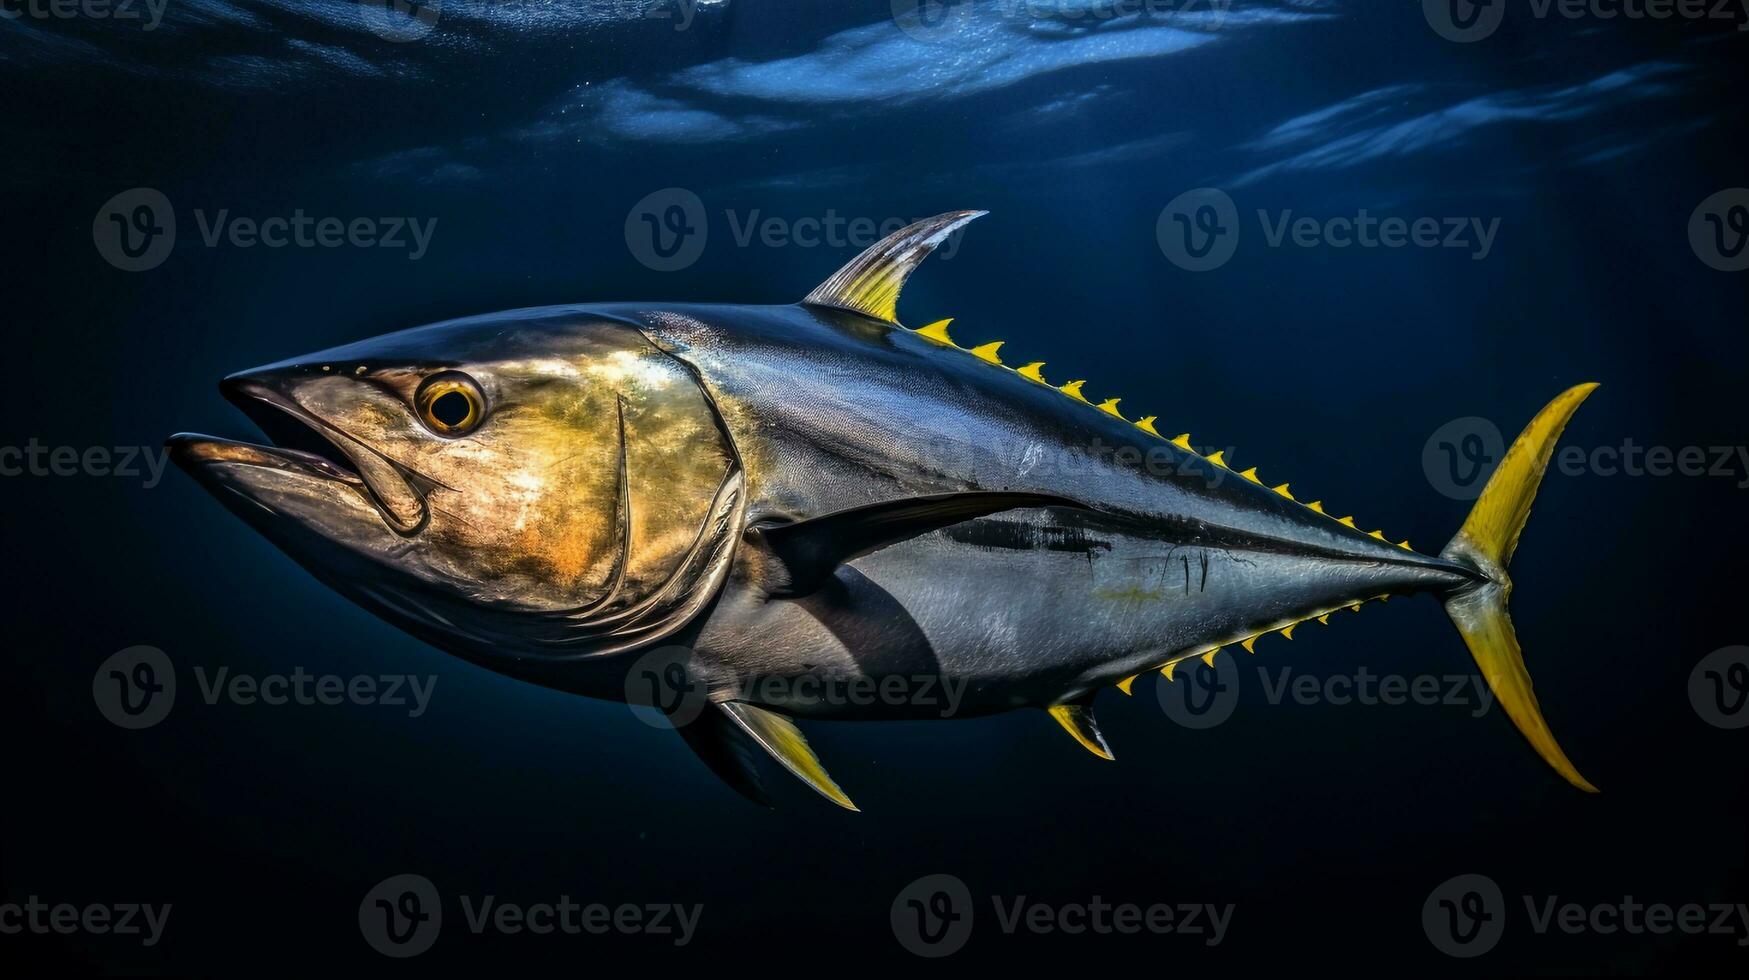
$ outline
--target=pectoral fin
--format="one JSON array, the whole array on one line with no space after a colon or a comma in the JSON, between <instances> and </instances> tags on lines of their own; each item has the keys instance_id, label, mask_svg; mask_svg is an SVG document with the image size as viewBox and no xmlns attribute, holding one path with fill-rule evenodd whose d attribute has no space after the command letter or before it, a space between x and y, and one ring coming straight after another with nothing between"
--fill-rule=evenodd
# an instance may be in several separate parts
<instances>
[{"instance_id":1,"label":"pectoral fin","mask_svg":"<svg viewBox=\"0 0 1749 980\"><path fill-rule=\"evenodd\" d=\"M1084 508L1079 502L1044 494L1003 492L961 492L901 499L857 508L789 524L756 525L748 532L762 542L783 567L783 580L765 583L768 593L782 598L811 594L827 581L840 564L888 546L963 521L1011 509L1056 506Z\"/></svg>"},{"instance_id":2,"label":"pectoral fin","mask_svg":"<svg viewBox=\"0 0 1749 980\"><path fill-rule=\"evenodd\" d=\"M799 729L788 719L774 712L743 702L730 701L716 705L737 727L786 768L821 795L844 808L859 812L858 808L828 774Z\"/></svg>"},{"instance_id":3,"label":"pectoral fin","mask_svg":"<svg viewBox=\"0 0 1749 980\"><path fill-rule=\"evenodd\" d=\"M773 805L757 767L762 748L726 711L707 709L685 723L676 723L675 727L687 744L713 773L732 789L753 803L766 807Z\"/></svg>"}]
</instances>

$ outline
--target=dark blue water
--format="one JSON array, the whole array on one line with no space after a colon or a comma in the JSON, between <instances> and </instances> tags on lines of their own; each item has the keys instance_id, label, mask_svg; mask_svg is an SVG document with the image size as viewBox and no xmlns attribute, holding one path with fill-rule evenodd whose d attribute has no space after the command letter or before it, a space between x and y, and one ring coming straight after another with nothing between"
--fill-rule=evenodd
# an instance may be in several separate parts
<instances>
[{"instance_id":1,"label":"dark blue water","mask_svg":"<svg viewBox=\"0 0 1749 980\"><path fill-rule=\"evenodd\" d=\"M1229 457L1430 551L1462 523L1490 425L1509 437L1551 396L1579 381L1603 382L1567 434L1580 459L1548 477L1513 568L1515 619L1547 718L1600 797L1576 793L1537 761L1497 708L1273 698L1259 678L1464 677L1475 668L1431 599L1376 604L1244 658L1232 718L1200 731L1168 718L1147 679L1098 703L1119 763L1093 760L1038 711L967 722L809 725L817 751L866 812L846 814L772 773L780 806L764 812L721 787L673 735L638 723L623 706L567 697L472 668L403 635L319 585L183 477L19 475L0 480L7 627L0 902L172 903L160 943L89 931L0 934L0 959L31 973L225 974L444 968L575 975L664 965L838 972L914 965L888 920L899 890L926 873L956 875L977 903L970 943L947 964L1093 970L1510 973L1742 972L1749 933L1536 928L1526 906L1744 903L1749 734L1724 648L1749 641L1743 624L1745 288L1743 266L1744 170L1743 11L1657 18L1483 7L1466 43L1436 4L1311 1L1212 8L955 5L917 22L901 2L445 3L424 21L339 0L305 4L176 0L130 21L7 1L0 21L7 447L154 447L173 430L249 433L213 386L228 371L431 320L526 305L616 299L774 303L799 298L857 251L856 230L963 207L992 212L918 272L899 309L911 326L949 315L962 343L1004 339L1010 364L1033 360ZM506 902L702 903L697 936L472 934L456 898L491 894ZM205 705L193 672L264 675L435 675L430 707ZM1224 937L1004 931L991 900L1233 905ZM401 963L372 952L357 918L366 891L400 872L429 877L448 902L437 946ZM107 656L140 643L165 650L182 685L172 715L141 732L115 727L93 706L92 677ZM1503 892L1501 939L1473 959L1441 953L1422 918L1434 889L1460 874L1488 875ZM238 244L235 222L303 217L427 229L425 247ZM118 269L112 199L153 188L176 218L127 228L132 245L167 243L148 271ZM666 272L640 216L678 207L691 255ZM1357 242L1361 217L1435 222L1438 244ZM1218 227L1231 257L1204 272L1179 264ZM1207 212L1170 204L1193 188L1217 188L1232 210Z\"/></svg>"}]
</instances>

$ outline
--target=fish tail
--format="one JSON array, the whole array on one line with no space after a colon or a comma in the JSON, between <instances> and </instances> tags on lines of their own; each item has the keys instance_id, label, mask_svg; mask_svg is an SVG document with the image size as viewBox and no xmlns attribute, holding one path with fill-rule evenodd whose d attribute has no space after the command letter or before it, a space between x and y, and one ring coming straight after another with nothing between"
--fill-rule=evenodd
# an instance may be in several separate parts
<instances>
[{"instance_id":1,"label":"fish tail","mask_svg":"<svg viewBox=\"0 0 1749 980\"><path fill-rule=\"evenodd\" d=\"M1506 571L1557 439L1576 410L1597 385L1590 382L1568 389L1543 408L1506 452L1463 525L1441 553L1443 557L1471 566L1486 576L1486 581L1463 586L1444 596L1442 602L1499 702L1538 754L1572 785L1591 793L1598 789L1581 776L1557 743L1541 713L1507 609L1512 583Z\"/></svg>"}]
</instances>

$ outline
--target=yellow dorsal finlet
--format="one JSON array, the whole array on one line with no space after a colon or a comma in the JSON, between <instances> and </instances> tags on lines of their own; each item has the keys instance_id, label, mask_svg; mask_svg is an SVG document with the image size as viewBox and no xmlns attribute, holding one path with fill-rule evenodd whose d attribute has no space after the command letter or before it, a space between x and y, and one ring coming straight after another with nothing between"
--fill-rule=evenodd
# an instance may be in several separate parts
<instances>
[{"instance_id":1,"label":"yellow dorsal finlet","mask_svg":"<svg viewBox=\"0 0 1749 980\"><path fill-rule=\"evenodd\" d=\"M1215 658L1220 649L1219 647L1207 651L1201 655L1201 659L1205 665L1212 668L1215 664Z\"/></svg>"},{"instance_id":2,"label":"yellow dorsal finlet","mask_svg":"<svg viewBox=\"0 0 1749 980\"><path fill-rule=\"evenodd\" d=\"M948 328L953 318L946 318L931 323L916 330L915 333L933 341L951 346L955 346L948 332Z\"/></svg>"},{"instance_id":3,"label":"yellow dorsal finlet","mask_svg":"<svg viewBox=\"0 0 1749 980\"><path fill-rule=\"evenodd\" d=\"M1173 680L1173 671L1177 661L1173 661L1165 664L1160 668L1161 672L1165 679L1169 682Z\"/></svg>"},{"instance_id":4,"label":"yellow dorsal finlet","mask_svg":"<svg viewBox=\"0 0 1749 980\"><path fill-rule=\"evenodd\" d=\"M1126 695L1132 695L1132 686L1138 675L1131 675L1119 681L1116 686Z\"/></svg>"},{"instance_id":5,"label":"yellow dorsal finlet","mask_svg":"<svg viewBox=\"0 0 1749 980\"><path fill-rule=\"evenodd\" d=\"M943 318L919 328L914 332L937 343L963 350L990 364L1007 368L998 353L1005 342L995 341L967 349L958 347L947 331L953 318ZM1059 391L1080 402L1091 405L1116 418L1126 419L1118 408L1121 398L1109 398L1097 403L1090 402L1083 393L1084 380L1075 380L1058 387ZM1030 380L1043 384L1048 384L1041 371L1046 362L1036 361L1011 370ZM1136 427L1158 438L1166 438L1154 427L1158 416L1147 416L1133 423ZM1168 441L1179 448L1194 453L1189 433L1181 433ZM1216 465L1229 468L1222 449L1203 457ZM1243 470L1239 475L1252 482L1262 485L1256 466ZM1271 488L1275 493L1289 500L1295 500L1287 482ZM1308 510L1329 517L1319 499L1305 504ZM1355 524L1351 516L1338 519L1338 523L1354 528ZM1388 541L1380 529L1368 533L1377 540ZM1405 540L1396 544L1406 550L1413 550Z\"/></svg>"},{"instance_id":6,"label":"yellow dorsal finlet","mask_svg":"<svg viewBox=\"0 0 1749 980\"><path fill-rule=\"evenodd\" d=\"M994 341L970 349L969 353L989 363L1001 366L1002 362L997 353L1004 343L1003 341Z\"/></svg>"}]
</instances>

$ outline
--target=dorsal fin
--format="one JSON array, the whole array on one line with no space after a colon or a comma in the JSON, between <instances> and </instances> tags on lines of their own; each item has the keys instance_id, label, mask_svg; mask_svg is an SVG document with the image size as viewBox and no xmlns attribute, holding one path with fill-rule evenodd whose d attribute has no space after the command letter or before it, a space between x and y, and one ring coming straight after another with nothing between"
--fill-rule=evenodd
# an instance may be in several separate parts
<instances>
[{"instance_id":1,"label":"dorsal fin","mask_svg":"<svg viewBox=\"0 0 1749 980\"><path fill-rule=\"evenodd\" d=\"M950 212L920 221L901 229L869 247L809 294L802 302L857 312L890 323L896 323L896 305L903 285L913 270L952 233L988 212L974 210Z\"/></svg>"}]
</instances>

